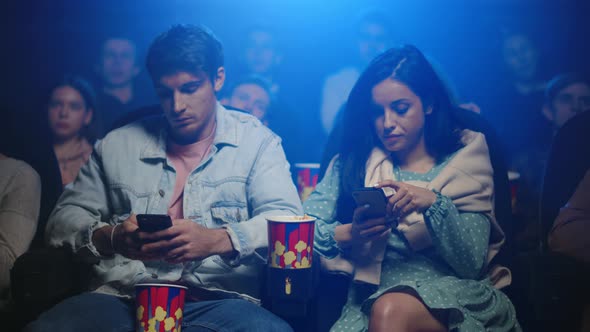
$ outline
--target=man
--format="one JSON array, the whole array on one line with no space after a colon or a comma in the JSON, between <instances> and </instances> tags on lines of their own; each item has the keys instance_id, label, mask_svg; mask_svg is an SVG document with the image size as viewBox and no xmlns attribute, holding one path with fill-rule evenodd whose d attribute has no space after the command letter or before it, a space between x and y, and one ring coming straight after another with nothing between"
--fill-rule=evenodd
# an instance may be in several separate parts
<instances>
[{"instance_id":1,"label":"man","mask_svg":"<svg viewBox=\"0 0 590 332\"><path fill-rule=\"evenodd\" d=\"M270 27L258 25L252 27L247 31L245 41L243 48L243 57L246 75L255 75L263 78L268 81L271 92L274 95L279 93L280 88L277 76L277 72L282 62L282 55L277 45L277 42L273 32Z\"/></svg>"},{"instance_id":2,"label":"man","mask_svg":"<svg viewBox=\"0 0 590 332\"><path fill-rule=\"evenodd\" d=\"M153 100L145 93L141 93L135 83L137 77L141 71L137 62L137 49L134 42L126 37L115 37L113 36L106 39L103 43L100 52L100 57L95 69L100 81L100 86L98 98L98 116L99 136L102 137L111 130L117 121L119 119L137 108L151 104Z\"/></svg>"},{"instance_id":3,"label":"man","mask_svg":"<svg viewBox=\"0 0 590 332\"><path fill-rule=\"evenodd\" d=\"M356 47L357 52L355 64L342 68L326 77L323 85L320 112L322 127L326 135L330 134L340 111L346 102L349 94L360 75L363 68L377 55L386 50L391 41L391 33L389 25L389 18L382 11L370 10L363 13L359 18L355 27L356 31Z\"/></svg>"},{"instance_id":4,"label":"man","mask_svg":"<svg viewBox=\"0 0 590 332\"><path fill-rule=\"evenodd\" d=\"M96 291L70 298L48 311L28 327L30 331L89 331L134 330L133 302L124 297L132 292L133 285L141 281L168 283L179 282L190 287L183 317L183 332L203 329L237 331L274 331L291 330L287 324L256 304L261 286L259 275L265 263L267 241L265 216L302 214L302 208L290 176L279 138L248 114L226 110L215 99L225 80L221 45L212 34L201 28L189 26L175 26L154 40L147 58L147 67L159 96L164 115L148 118L113 131L97 145L95 154L81 172L73 187L64 193L51 216L48 227L49 244L70 246L78 255L88 255L101 259L95 270L98 283ZM173 220L173 227L150 234L138 230L136 214L169 214Z\"/></svg>"},{"instance_id":5,"label":"man","mask_svg":"<svg viewBox=\"0 0 590 332\"><path fill-rule=\"evenodd\" d=\"M273 116L269 113L271 106L271 97L270 86L264 79L254 76L250 76L239 80L235 83L229 92L228 96L222 99L221 103L244 111L256 117L267 126L269 125L269 116Z\"/></svg>"},{"instance_id":6,"label":"man","mask_svg":"<svg viewBox=\"0 0 590 332\"><path fill-rule=\"evenodd\" d=\"M573 73L557 75L548 83L544 93L544 102L542 108L542 113L548 121L548 126L553 129L538 139L541 144L537 144L536 148L532 148L527 151L516 156L513 167L520 175L515 203L514 212L523 223L524 229L518 242L523 245L523 249L530 249L537 245L539 211L538 207L542 191L544 173L553 139L558 130L571 118L577 114L590 109L590 82L584 76Z\"/></svg>"},{"instance_id":7,"label":"man","mask_svg":"<svg viewBox=\"0 0 590 332\"><path fill-rule=\"evenodd\" d=\"M590 109L590 81L578 74L569 73L556 76L548 84L545 94L545 102L543 106L543 115L552 123L555 133L568 120L578 113Z\"/></svg>"}]
</instances>

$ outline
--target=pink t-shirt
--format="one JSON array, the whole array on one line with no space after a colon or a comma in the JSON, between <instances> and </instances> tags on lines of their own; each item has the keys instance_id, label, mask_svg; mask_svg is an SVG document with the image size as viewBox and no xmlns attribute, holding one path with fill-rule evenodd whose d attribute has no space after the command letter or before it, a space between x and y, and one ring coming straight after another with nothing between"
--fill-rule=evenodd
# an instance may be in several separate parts
<instances>
[{"instance_id":1,"label":"pink t-shirt","mask_svg":"<svg viewBox=\"0 0 590 332\"><path fill-rule=\"evenodd\" d=\"M186 182L189 175L201 162L208 153L213 142L216 127L214 127L209 136L200 141L186 145L180 145L176 144L169 139L167 143L167 155L176 170L176 179L173 193L168 210L169 216L173 219L180 219L184 218L183 213L183 193Z\"/></svg>"}]
</instances>

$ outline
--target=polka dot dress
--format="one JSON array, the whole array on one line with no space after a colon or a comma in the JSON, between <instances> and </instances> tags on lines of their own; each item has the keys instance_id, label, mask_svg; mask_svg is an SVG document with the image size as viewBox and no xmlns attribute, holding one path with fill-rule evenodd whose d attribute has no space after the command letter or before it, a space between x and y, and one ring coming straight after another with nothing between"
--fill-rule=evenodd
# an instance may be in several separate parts
<instances>
[{"instance_id":1,"label":"polka dot dress","mask_svg":"<svg viewBox=\"0 0 590 332\"><path fill-rule=\"evenodd\" d=\"M416 252L410 249L403 235L394 229L389 240L384 260L382 264L381 281L380 286L351 284L347 302L339 319L330 331L367 331L372 303L383 293L395 291L416 293L428 308L445 310L448 315L448 331L520 331L513 306L507 297L500 291L494 288L485 276L487 251L490 233L490 223L484 214L459 212L448 197L437 193L437 200L424 214L426 224L434 245L426 249ZM335 227L341 223L335 220L336 201L339 190L339 164L337 160L332 169L327 172L324 178L304 204L305 213L317 217L314 250L324 257L329 258L337 256L340 251L333 237ZM452 156L424 174L410 172L394 168L396 178L402 181L431 181L447 163Z\"/></svg>"}]
</instances>

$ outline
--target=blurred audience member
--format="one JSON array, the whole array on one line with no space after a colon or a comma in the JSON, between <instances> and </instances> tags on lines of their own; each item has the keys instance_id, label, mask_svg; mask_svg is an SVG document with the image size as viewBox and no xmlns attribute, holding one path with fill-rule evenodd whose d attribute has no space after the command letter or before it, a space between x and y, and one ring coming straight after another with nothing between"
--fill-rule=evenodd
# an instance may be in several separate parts
<instances>
[{"instance_id":1,"label":"blurred audience member","mask_svg":"<svg viewBox=\"0 0 590 332\"><path fill-rule=\"evenodd\" d=\"M48 121L51 132L54 152L58 160L63 187L74 181L82 165L86 163L92 151L91 141L92 137L87 130L92 120L95 107L95 95L89 83L79 77L67 76L52 89L48 105Z\"/></svg>"},{"instance_id":2,"label":"blurred audience member","mask_svg":"<svg viewBox=\"0 0 590 332\"><path fill-rule=\"evenodd\" d=\"M269 126L269 117L272 116L269 112L271 105L271 96L270 85L262 78L250 76L239 80L231 88L228 95L220 101L221 103L228 106L242 110L254 116L267 126Z\"/></svg>"},{"instance_id":3,"label":"blurred audience member","mask_svg":"<svg viewBox=\"0 0 590 332\"><path fill-rule=\"evenodd\" d=\"M322 148L323 136L319 127L319 118L315 122L312 117L318 114L310 111L313 98L310 98L308 92L290 83L297 82L299 78L294 78L292 73L288 74L282 71L283 56L277 34L271 27L263 25L255 25L249 29L245 35L245 41L242 54L242 67L237 72L238 80L232 79L229 74L231 91L227 92L228 95L243 96L247 93L252 97L256 94L260 97L263 93L261 89L256 89L253 84L244 85L238 77L249 79L256 76L260 86L269 93L269 106L272 101L272 111L262 121L267 123L283 140L288 158L291 163L300 162L313 162L319 160ZM229 106L241 108L243 101L234 100ZM239 85L240 91L235 90ZM305 127L305 136L302 132ZM261 110L252 110L257 112Z\"/></svg>"},{"instance_id":4,"label":"blurred audience member","mask_svg":"<svg viewBox=\"0 0 590 332\"><path fill-rule=\"evenodd\" d=\"M502 61L506 70L507 76L503 85L495 86L489 97L493 99L481 110L484 117L488 118L499 134L509 153L508 159L512 160L519 154L550 143L551 135L550 126L540 112L543 105L543 93L545 86L545 82L540 76L539 63L540 51L530 37L520 32L509 32L504 34L501 46Z\"/></svg>"},{"instance_id":5,"label":"blurred audience member","mask_svg":"<svg viewBox=\"0 0 590 332\"><path fill-rule=\"evenodd\" d=\"M17 258L28 250L36 231L39 213L41 190L41 184L39 174L25 162L8 157L0 152L0 309L5 308L9 300L10 278L10 270Z\"/></svg>"},{"instance_id":6,"label":"blurred audience member","mask_svg":"<svg viewBox=\"0 0 590 332\"><path fill-rule=\"evenodd\" d=\"M545 102L543 108L543 114L553 125L554 132L557 132L567 121L578 113L590 109L590 80L579 74L571 73L558 75L549 82L545 93Z\"/></svg>"},{"instance_id":7,"label":"blurred audience member","mask_svg":"<svg viewBox=\"0 0 590 332\"><path fill-rule=\"evenodd\" d=\"M276 134L282 138L282 144L288 160L291 164L302 160L306 154L305 146L302 146L302 131L298 129L296 125L297 121L292 113L278 110L276 100L272 96L269 83L261 77L249 76L236 81L231 87L227 96L221 99L221 103L230 107L244 111L256 117L265 125L272 129Z\"/></svg>"},{"instance_id":8,"label":"blurred audience member","mask_svg":"<svg viewBox=\"0 0 590 332\"><path fill-rule=\"evenodd\" d=\"M523 249L533 249L538 242L538 230L539 206L545 168L549 155L550 143L530 147L513 158L513 168L520 174L514 208L514 212L520 224L519 246ZM551 125L550 139L567 121L578 113L590 109L590 81L581 75L572 73L555 76L547 85L542 112Z\"/></svg>"},{"instance_id":9,"label":"blurred audience member","mask_svg":"<svg viewBox=\"0 0 590 332\"><path fill-rule=\"evenodd\" d=\"M272 30L270 27L260 25L253 27L247 32L243 57L245 74L250 75L255 75L263 78L269 82L270 91L273 95L279 93L280 89L280 85L278 81L277 74L278 69L282 61L282 55Z\"/></svg>"},{"instance_id":10,"label":"blurred audience member","mask_svg":"<svg viewBox=\"0 0 590 332\"><path fill-rule=\"evenodd\" d=\"M320 112L322 127L326 135L329 135L334 125L336 119L346 101L351 90L362 70L374 57L385 50L391 42L391 33L389 25L389 19L382 11L372 10L364 13L358 20L355 28L356 36L357 58L355 64L342 68L326 77L322 90L322 96Z\"/></svg>"},{"instance_id":11,"label":"blurred audience member","mask_svg":"<svg viewBox=\"0 0 590 332\"><path fill-rule=\"evenodd\" d=\"M104 136L108 131L112 130L116 121L128 113L140 107L148 105L155 102L155 98L138 87L136 80L141 71L138 62L138 52L136 44L130 38L119 36L114 36L104 40L101 46L99 59L95 67L96 72L99 78L99 92L97 98L98 111L97 116L98 121L97 125L100 137Z\"/></svg>"}]
</instances>

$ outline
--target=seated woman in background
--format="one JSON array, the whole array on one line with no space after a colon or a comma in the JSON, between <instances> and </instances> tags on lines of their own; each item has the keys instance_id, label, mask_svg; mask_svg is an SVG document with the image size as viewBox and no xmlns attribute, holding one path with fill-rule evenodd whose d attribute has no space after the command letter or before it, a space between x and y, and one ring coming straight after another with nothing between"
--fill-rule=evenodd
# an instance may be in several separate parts
<instances>
[{"instance_id":1,"label":"seated woman in background","mask_svg":"<svg viewBox=\"0 0 590 332\"><path fill-rule=\"evenodd\" d=\"M481 331L491 329L498 331L520 331L512 303L497 287L506 286L506 278L497 278L501 273L489 273L488 264L503 242L503 234L493 216L493 172L484 135L460 128L454 118L455 105L441 80L419 50L412 46L391 49L374 59L357 81L351 93L342 119L345 130L338 153L333 159L324 177L304 205L306 213L316 217L315 251L320 254L323 266L329 270L348 273L352 276L348 300L332 331ZM365 215L369 206L356 207L351 192L360 186L381 188L387 196L387 206L382 217L368 219Z\"/></svg>"},{"instance_id":2,"label":"seated woman in background","mask_svg":"<svg viewBox=\"0 0 590 332\"><path fill-rule=\"evenodd\" d=\"M39 212L41 189L41 183L37 172L26 163L6 156L0 152L0 310L6 307L9 298L10 280L10 271L16 259L28 249L35 234Z\"/></svg>"},{"instance_id":3,"label":"seated woman in background","mask_svg":"<svg viewBox=\"0 0 590 332\"><path fill-rule=\"evenodd\" d=\"M82 165L86 163L92 152L92 139L89 134L89 126L92 120L96 104L94 92L89 83L79 77L67 76L52 89L48 105L48 113L49 125L52 135L53 147L59 164L63 187L74 181Z\"/></svg>"}]
</instances>

